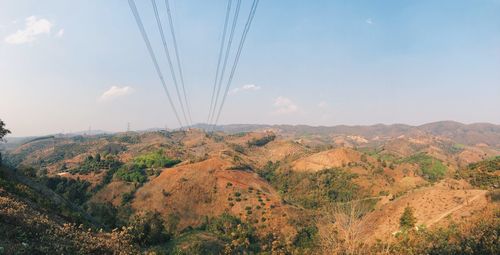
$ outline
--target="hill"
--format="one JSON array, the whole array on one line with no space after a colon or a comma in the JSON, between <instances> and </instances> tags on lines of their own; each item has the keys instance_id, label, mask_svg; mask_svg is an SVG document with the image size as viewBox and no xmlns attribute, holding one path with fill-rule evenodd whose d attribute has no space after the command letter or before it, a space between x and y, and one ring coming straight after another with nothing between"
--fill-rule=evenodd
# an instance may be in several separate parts
<instances>
[{"instance_id":1,"label":"hill","mask_svg":"<svg viewBox=\"0 0 500 255\"><path fill-rule=\"evenodd\" d=\"M366 245L364 249L375 249L378 241L396 250L401 240L394 235L402 231L398 219L407 206L413 208L416 223L424 225L431 231L454 224L453 220L474 224L478 212L494 212L498 206L494 189L498 188L496 156L500 156L500 150L488 144L460 143L450 138L463 123L442 123L423 127L414 127L403 125L359 127L338 126L333 128L298 126L251 127L259 130L248 132L215 132L207 133L202 130L134 132L90 136L58 137L31 140L8 151L5 161L32 182L44 187L70 203L64 211L68 222L84 221L93 229L104 228L103 235L112 234L111 229L125 227L130 238L125 240L141 252L204 254L219 254L225 251L269 254L273 252L287 254L317 254L324 248L327 255L333 240L338 244L347 244L342 236L330 236L332 232L341 235L340 217L349 217L348 205L359 204L365 209L353 222L363 222L355 243ZM89 235L99 239L99 234L91 231ZM232 126L234 130L250 127Z\"/></svg>"}]
</instances>

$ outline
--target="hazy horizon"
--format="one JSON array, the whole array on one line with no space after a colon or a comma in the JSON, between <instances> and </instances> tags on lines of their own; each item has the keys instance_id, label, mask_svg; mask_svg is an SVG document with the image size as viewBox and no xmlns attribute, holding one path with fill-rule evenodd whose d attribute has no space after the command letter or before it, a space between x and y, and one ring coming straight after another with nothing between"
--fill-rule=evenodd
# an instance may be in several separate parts
<instances>
[{"instance_id":1,"label":"hazy horizon","mask_svg":"<svg viewBox=\"0 0 500 255\"><path fill-rule=\"evenodd\" d=\"M221 127L235 125L243 125L272 126L278 126L282 125L297 126L322 127L333 127L342 126L355 127L359 126L363 127L367 127L379 125L391 126L396 125L404 125L414 127L430 124L442 122L454 122L466 125L483 124L488 124L500 126L500 123L484 122L479 122L465 123L452 120L442 120L440 121L436 121L417 124L397 123L384 123L362 124L351 124L322 125L296 124L277 124L255 123L237 123L219 124L216 126ZM84 129L80 130L64 130L60 132L44 133L34 134L20 135L16 135L13 131L13 134L8 134L5 138L15 138L32 137L48 135L67 134L81 134L88 133L88 129ZM91 133L92 135L103 132L108 133L114 133L127 132L127 127L122 130L108 130L97 128L91 128ZM151 130L161 130L165 128L157 127L148 127L150 128L136 129L130 129L130 131L135 132L141 132ZM197 128L201 125L209 125L205 123L196 123L192 126L187 127L190 128L192 127Z\"/></svg>"},{"instance_id":2,"label":"hazy horizon","mask_svg":"<svg viewBox=\"0 0 500 255\"><path fill-rule=\"evenodd\" d=\"M401 123L415 125L445 120L451 120L463 123L487 123L500 124L500 71L500 0L464 1L327 1L269 1L261 0L232 85L219 124L238 123L300 124L315 126L364 125ZM126 1L54 1L17 0L0 2L0 117L12 132L11 137L76 132L91 128L115 132L126 130L129 122L132 130L143 130L154 127L178 128L178 124L166 98ZM191 0L171 2L194 123L206 122L225 11L226 1L211 1ZM137 1L138 8L164 71L169 89L173 90L149 1ZM246 16L251 2L243 0L242 11ZM163 2L159 0L161 16L166 17Z\"/></svg>"}]
</instances>

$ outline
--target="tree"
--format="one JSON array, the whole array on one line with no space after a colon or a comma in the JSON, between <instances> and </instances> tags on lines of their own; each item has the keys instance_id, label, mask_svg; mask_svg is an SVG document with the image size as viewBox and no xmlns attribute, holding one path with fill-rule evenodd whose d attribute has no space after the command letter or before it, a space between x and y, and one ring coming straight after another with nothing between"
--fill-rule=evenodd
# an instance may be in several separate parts
<instances>
[{"instance_id":1,"label":"tree","mask_svg":"<svg viewBox=\"0 0 500 255\"><path fill-rule=\"evenodd\" d=\"M9 130L5 128L5 124L0 118L0 142L4 141L3 139L7 134L11 133L10 130Z\"/></svg>"},{"instance_id":2,"label":"tree","mask_svg":"<svg viewBox=\"0 0 500 255\"><path fill-rule=\"evenodd\" d=\"M320 240L320 249L325 254L366 254L366 244L362 242L361 235L362 237L363 229L369 227L370 221L365 221L363 217L370 211L370 205L361 201L350 201L343 203L339 203L325 207L322 213L323 215L319 220L317 224L323 226L320 230L319 236Z\"/></svg>"},{"instance_id":3,"label":"tree","mask_svg":"<svg viewBox=\"0 0 500 255\"><path fill-rule=\"evenodd\" d=\"M145 246L152 245L157 245L167 241L170 239L171 235L166 231L163 220L161 216L158 212L148 212L142 215L137 215L133 217L130 223L131 232L133 240L138 243Z\"/></svg>"},{"instance_id":4,"label":"tree","mask_svg":"<svg viewBox=\"0 0 500 255\"><path fill-rule=\"evenodd\" d=\"M8 134L11 133L10 130L9 130L5 128L5 124L0 118L0 143L4 141L4 137ZM0 151L0 166L2 163L2 156Z\"/></svg>"},{"instance_id":5,"label":"tree","mask_svg":"<svg viewBox=\"0 0 500 255\"><path fill-rule=\"evenodd\" d=\"M413 212L413 208L408 205L405 209L400 219L400 227L406 230L409 229L413 228L415 225L417 220L414 215Z\"/></svg>"}]
</instances>

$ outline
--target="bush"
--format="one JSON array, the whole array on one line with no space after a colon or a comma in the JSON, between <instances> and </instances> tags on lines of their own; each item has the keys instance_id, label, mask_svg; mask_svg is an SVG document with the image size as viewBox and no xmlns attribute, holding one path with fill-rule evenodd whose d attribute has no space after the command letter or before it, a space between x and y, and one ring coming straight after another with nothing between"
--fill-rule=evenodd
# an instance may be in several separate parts
<instances>
[{"instance_id":1,"label":"bush","mask_svg":"<svg viewBox=\"0 0 500 255\"><path fill-rule=\"evenodd\" d=\"M115 175L120 179L124 181L130 182L134 182L143 183L147 180L147 177L145 171L137 166L138 165L125 165L118 169L118 170Z\"/></svg>"},{"instance_id":2,"label":"bush","mask_svg":"<svg viewBox=\"0 0 500 255\"><path fill-rule=\"evenodd\" d=\"M93 203L88 203L88 205L87 212L95 219L100 223L105 226L109 229L111 229L115 228L119 226L117 217L118 211L112 204L108 202L106 203L95 203L91 202Z\"/></svg>"},{"instance_id":3,"label":"bush","mask_svg":"<svg viewBox=\"0 0 500 255\"><path fill-rule=\"evenodd\" d=\"M311 226L307 226L299 228L296 235L293 240L293 242L294 246L302 248L312 248L315 246L315 242L318 232L318 230L316 226L312 225Z\"/></svg>"},{"instance_id":4,"label":"bush","mask_svg":"<svg viewBox=\"0 0 500 255\"><path fill-rule=\"evenodd\" d=\"M107 157L103 160L98 152L95 157L91 156L87 157L82 164L76 168L71 170L71 173L75 173L86 174L92 172L99 172L100 170L107 169L111 169L120 166L121 163L113 157Z\"/></svg>"},{"instance_id":5,"label":"bush","mask_svg":"<svg viewBox=\"0 0 500 255\"><path fill-rule=\"evenodd\" d=\"M283 196L284 200L297 203L307 208L317 208L323 205L336 202L347 202L358 196L359 187L351 181L358 175L346 172L341 169L325 169L314 173L298 172L288 171L276 174L271 183Z\"/></svg>"},{"instance_id":6,"label":"bush","mask_svg":"<svg viewBox=\"0 0 500 255\"><path fill-rule=\"evenodd\" d=\"M399 161L402 162L413 163L419 165L422 177L432 182L438 181L443 178L447 171L446 166L439 160L424 153L419 153Z\"/></svg>"},{"instance_id":7,"label":"bush","mask_svg":"<svg viewBox=\"0 0 500 255\"><path fill-rule=\"evenodd\" d=\"M280 162L278 161L276 162L268 161L264 167L263 169L260 169L256 171L258 175L265 179L269 182L271 182L274 180L276 173L276 172L280 165Z\"/></svg>"},{"instance_id":8,"label":"bush","mask_svg":"<svg viewBox=\"0 0 500 255\"><path fill-rule=\"evenodd\" d=\"M148 168L158 168L171 167L181 162L180 160L176 159L171 159L165 156L163 150L159 150L154 152L136 157L135 159L134 157L133 163L138 167L143 169Z\"/></svg>"},{"instance_id":9,"label":"bush","mask_svg":"<svg viewBox=\"0 0 500 255\"><path fill-rule=\"evenodd\" d=\"M482 211L478 217L470 222L452 223L449 227L430 230L424 228L417 231L409 231L398 236L398 240L391 248L392 254L472 254L500 254L500 238L498 234L500 231L500 222L498 212L494 213Z\"/></svg>"},{"instance_id":10,"label":"bush","mask_svg":"<svg viewBox=\"0 0 500 255\"><path fill-rule=\"evenodd\" d=\"M272 141L275 140L276 136L273 134L269 135L268 135L261 138L254 138L247 142L249 147L251 146L255 146L259 147L263 146Z\"/></svg>"},{"instance_id":11,"label":"bush","mask_svg":"<svg viewBox=\"0 0 500 255\"><path fill-rule=\"evenodd\" d=\"M149 212L145 214L133 217L130 223L131 233L133 240L137 243L143 246L148 245L156 245L161 244L167 241L171 238L171 234L166 232L163 220L161 216L158 212Z\"/></svg>"},{"instance_id":12,"label":"bush","mask_svg":"<svg viewBox=\"0 0 500 255\"><path fill-rule=\"evenodd\" d=\"M134 197L134 193L136 192L127 192L122 194L122 199L121 204L124 205L125 205L131 202Z\"/></svg>"},{"instance_id":13,"label":"bush","mask_svg":"<svg viewBox=\"0 0 500 255\"><path fill-rule=\"evenodd\" d=\"M221 240L222 240L227 244L226 247L231 250L231 254L249 254L259 252L259 240L255 232L255 228L248 223L243 223L240 219L226 213L216 218L212 218L207 220L202 229L214 234Z\"/></svg>"},{"instance_id":14,"label":"bush","mask_svg":"<svg viewBox=\"0 0 500 255\"><path fill-rule=\"evenodd\" d=\"M91 195L89 191L90 183L87 181L83 181L79 179L73 179L58 177L43 177L39 178L40 182L49 188L62 196L69 201L78 205L82 205L89 199Z\"/></svg>"},{"instance_id":15,"label":"bush","mask_svg":"<svg viewBox=\"0 0 500 255\"><path fill-rule=\"evenodd\" d=\"M417 221L414 215L413 214L413 208L409 206L407 206L404 210L404 211L401 217L400 218L400 227L405 230L415 227L416 221Z\"/></svg>"},{"instance_id":16,"label":"bush","mask_svg":"<svg viewBox=\"0 0 500 255\"><path fill-rule=\"evenodd\" d=\"M486 189L493 189L500 188L500 175L497 174L497 171L500 171L500 156L494 158L470 164L465 168L461 169L457 174L458 178L463 178L470 182L473 186Z\"/></svg>"}]
</instances>

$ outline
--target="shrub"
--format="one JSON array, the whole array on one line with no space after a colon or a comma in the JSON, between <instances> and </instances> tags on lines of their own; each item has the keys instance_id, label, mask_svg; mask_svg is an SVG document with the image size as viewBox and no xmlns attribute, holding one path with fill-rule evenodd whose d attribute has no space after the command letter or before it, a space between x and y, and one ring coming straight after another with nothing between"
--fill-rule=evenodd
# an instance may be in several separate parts
<instances>
[{"instance_id":1,"label":"shrub","mask_svg":"<svg viewBox=\"0 0 500 255\"><path fill-rule=\"evenodd\" d=\"M318 230L316 226L310 225L312 226L307 226L299 228L296 235L293 240L293 244L298 247L303 248L310 248L314 247L315 243L315 240L318 233Z\"/></svg>"},{"instance_id":2,"label":"shrub","mask_svg":"<svg viewBox=\"0 0 500 255\"><path fill-rule=\"evenodd\" d=\"M268 135L261 138L254 138L247 142L248 144L248 146L255 146L259 147L263 146L272 141L275 140L276 136L273 134L269 135Z\"/></svg>"},{"instance_id":3,"label":"shrub","mask_svg":"<svg viewBox=\"0 0 500 255\"><path fill-rule=\"evenodd\" d=\"M341 169L326 169L313 173L288 171L277 174L271 183L283 196L285 200L297 203L307 208L316 208L329 203L349 201L358 196L359 187L351 181L358 176L357 175L346 172Z\"/></svg>"},{"instance_id":4,"label":"shrub","mask_svg":"<svg viewBox=\"0 0 500 255\"><path fill-rule=\"evenodd\" d=\"M131 202L134 197L134 192L127 192L122 194L122 199L121 204L124 205L125 205Z\"/></svg>"},{"instance_id":5,"label":"shrub","mask_svg":"<svg viewBox=\"0 0 500 255\"><path fill-rule=\"evenodd\" d=\"M263 169L260 169L256 171L259 175L260 176L268 181L268 182L272 182L274 179L276 175L276 171L279 167L280 166L280 162L278 161L276 162L268 161L264 167Z\"/></svg>"},{"instance_id":6,"label":"shrub","mask_svg":"<svg viewBox=\"0 0 500 255\"><path fill-rule=\"evenodd\" d=\"M473 186L487 189L491 188L493 189L500 188L500 175L497 174L497 171L500 171L500 156L494 158L470 164L465 168L459 170L456 177L467 179Z\"/></svg>"},{"instance_id":7,"label":"shrub","mask_svg":"<svg viewBox=\"0 0 500 255\"><path fill-rule=\"evenodd\" d=\"M108 202L106 203L96 203L90 202L92 203L88 203L88 205L87 212L95 219L100 223L107 227L108 229L112 229L118 227L118 221L117 217L118 211L112 204Z\"/></svg>"},{"instance_id":8,"label":"shrub","mask_svg":"<svg viewBox=\"0 0 500 255\"><path fill-rule=\"evenodd\" d=\"M103 160L98 152L95 157L91 156L91 155L86 158L77 168L71 170L71 173L75 173L86 174L92 172L97 172L104 169L111 169L120 166L121 163L113 157L107 157Z\"/></svg>"},{"instance_id":9,"label":"shrub","mask_svg":"<svg viewBox=\"0 0 500 255\"><path fill-rule=\"evenodd\" d=\"M147 180L146 174L144 170L140 168L136 165L125 165L118 169L118 170L115 175L120 179L124 181L130 182L134 182L143 183Z\"/></svg>"},{"instance_id":10,"label":"shrub","mask_svg":"<svg viewBox=\"0 0 500 255\"><path fill-rule=\"evenodd\" d=\"M500 200L500 190L492 190L494 191L489 191L487 194L488 198L492 201L495 202L499 202Z\"/></svg>"},{"instance_id":11,"label":"shrub","mask_svg":"<svg viewBox=\"0 0 500 255\"><path fill-rule=\"evenodd\" d=\"M404 211L401 217L400 218L400 227L405 230L415 227L416 221L417 221L414 215L413 214L413 208L409 206L407 206L404 210Z\"/></svg>"},{"instance_id":12,"label":"shrub","mask_svg":"<svg viewBox=\"0 0 500 255\"><path fill-rule=\"evenodd\" d=\"M52 190L61 195L66 199L78 205L82 205L89 199L91 195L89 191L90 183L87 181L83 181L79 179L73 179L58 177L43 177L39 178L40 182Z\"/></svg>"},{"instance_id":13,"label":"shrub","mask_svg":"<svg viewBox=\"0 0 500 255\"><path fill-rule=\"evenodd\" d=\"M137 243L144 245L155 245L163 243L169 240L172 235L166 231L163 220L161 216L158 212L149 212L145 214L133 217L130 223L131 233L133 240Z\"/></svg>"},{"instance_id":14,"label":"shrub","mask_svg":"<svg viewBox=\"0 0 500 255\"><path fill-rule=\"evenodd\" d=\"M500 233L500 222L498 212L484 211L474 219L468 222L453 223L447 227L428 230L424 228L417 231L409 231L397 236L398 240L391 248L393 254L500 254L500 241L498 233Z\"/></svg>"},{"instance_id":15,"label":"shrub","mask_svg":"<svg viewBox=\"0 0 500 255\"><path fill-rule=\"evenodd\" d=\"M399 161L402 162L413 163L419 165L422 177L423 177L432 182L438 181L439 179L443 178L447 171L446 167L441 161L430 156L425 153L419 153Z\"/></svg>"},{"instance_id":16,"label":"shrub","mask_svg":"<svg viewBox=\"0 0 500 255\"><path fill-rule=\"evenodd\" d=\"M165 156L163 150L159 150L154 152L136 157L134 158L133 163L138 166L138 167L143 169L148 168L158 168L171 167L181 162L180 160L176 159L171 159Z\"/></svg>"}]
</instances>

